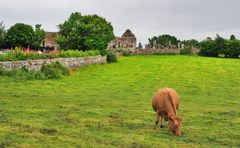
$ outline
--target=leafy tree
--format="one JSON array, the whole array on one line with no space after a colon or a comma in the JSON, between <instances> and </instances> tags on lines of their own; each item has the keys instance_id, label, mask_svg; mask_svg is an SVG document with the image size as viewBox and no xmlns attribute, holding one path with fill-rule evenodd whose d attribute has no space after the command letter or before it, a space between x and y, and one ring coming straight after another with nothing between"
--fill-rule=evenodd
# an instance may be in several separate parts
<instances>
[{"instance_id":1,"label":"leafy tree","mask_svg":"<svg viewBox=\"0 0 240 148\"><path fill-rule=\"evenodd\" d=\"M149 44L148 44L150 48L153 48L155 45L158 39L158 37L156 36L153 37L148 39L149 40Z\"/></svg>"},{"instance_id":2,"label":"leafy tree","mask_svg":"<svg viewBox=\"0 0 240 148\"><path fill-rule=\"evenodd\" d=\"M88 50L104 50L106 49L109 42L113 39L114 39L113 29L112 25L103 18L99 16L95 15L91 15L83 16L78 12L74 12L76 13L72 13L70 17L64 23L59 25L59 36L57 37L57 41L61 49L67 49Z\"/></svg>"},{"instance_id":3,"label":"leafy tree","mask_svg":"<svg viewBox=\"0 0 240 148\"><path fill-rule=\"evenodd\" d=\"M203 56L207 56L216 57L218 56L218 52L216 50L214 41L209 39L207 39L205 40L200 43L201 45L200 52L199 54Z\"/></svg>"},{"instance_id":4,"label":"leafy tree","mask_svg":"<svg viewBox=\"0 0 240 148\"><path fill-rule=\"evenodd\" d=\"M236 58L238 58L240 54L240 40L227 40L226 43L225 53L225 57Z\"/></svg>"},{"instance_id":5,"label":"leafy tree","mask_svg":"<svg viewBox=\"0 0 240 148\"><path fill-rule=\"evenodd\" d=\"M149 45L150 47L161 48L167 48L176 47L178 46L178 42L179 42L175 36L168 35L166 34L167 35L162 35L157 37L155 36L149 39Z\"/></svg>"},{"instance_id":6,"label":"leafy tree","mask_svg":"<svg viewBox=\"0 0 240 148\"><path fill-rule=\"evenodd\" d=\"M201 55L205 56L218 57L220 53L221 53L225 54L227 46L226 48L225 43L225 39L221 37L217 34L216 38L213 40L210 38L208 38L200 43L201 47L200 54Z\"/></svg>"},{"instance_id":7,"label":"leafy tree","mask_svg":"<svg viewBox=\"0 0 240 148\"><path fill-rule=\"evenodd\" d=\"M236 37L233 35L231 35L230 38L230 40L236 40Z\"/></svg>"},{"instance_id":8,"label":"leafy tree","mask_svg":"<svg viewBox=\"0 0 240 148\"><path fill-rule=\"evenodd\" d=\"M45 38L45 33L43 29L42 29L40 24L36 24L38 25L35 25L34 40L33 46L36 48L41 47L43 42Z\"/></svg>"},{"instance_id":9,"label":"leafy tree","mask_svg":"<svg viewBox=\"0 0 240 148\"><path fill-rule=\"evenodd\" d=\"M5 31L5 27L3 26L3 22L4 21L0 22L0 49L4 44L4 39Z\"/></svg>"},{"instance_id":10,"label":"leafy tree","mask_svg":"<svg viewBox=\"0 0 240 148\"><path fill-rule=\"evenodd\" d=\"M225 48L220 52L225 55L226 58L238 58L240 54L240 40L236 40L236 39L234 40L225 40L225 44L224 46Z\"/></svg>"},{"instance_id":11,"label":"leafy tree","mask_svg":"<svg viewBox=\"0 0 240 148\"><path fill-rule=\"evenodd\" d=\"M12 47L14 48L18 46L25 47L31 47L35 44L33 44L34 38L34 32L33 28L29 25L28 25L21 23L17 23L8 30L5 37L5 40L8 47Z\"/></svg>"},{"instance_id":12,"label":"leafy tree","mask_svg":"<svg viewBox=\"0 0 240 148\"><path fill-rule=\"evenodd\" d=\"M215 50L217 53L221 53L222 52L226 49L224 49L225 47L225 39L221 37L217 34L217 38L216 36L214 43L215 43L214 47L215 45Z\"/></svg>"},{"instance_id":13,"label":"leafy tree","mask_svg":"<svg viewBox=\"0 0 240 148\"><path fill-rule=\"evenodd\" d=\"M218 35L217 36L215 39L215 40L208 39L201 42L201 46L200 55L207 56L217 57L220 54L224 54L226 58L238 58L240 54L240 40L235 39L232 37L231 36L230 40L226 40Z\"/></svg>"},{"instance_id":14,"label":"leafy tree","mask_svg":"<svg viewBox=\"0 0 240 148\"><path fill-rule=\"evenodd\" d=\"M198 48L200 45L200 44L197 40L193 39L189 40L185 40L180 43L183 44L187 47L192 47L190 48L194 47Z\"/></svg>"}]
</instances>

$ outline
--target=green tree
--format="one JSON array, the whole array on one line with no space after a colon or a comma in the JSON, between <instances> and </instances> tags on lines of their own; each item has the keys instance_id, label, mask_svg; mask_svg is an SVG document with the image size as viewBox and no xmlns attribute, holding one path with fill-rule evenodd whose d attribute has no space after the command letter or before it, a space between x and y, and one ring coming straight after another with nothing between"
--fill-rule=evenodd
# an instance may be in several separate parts
<instances>
[{"instance_id":1,"label":"green tree","mask_svg":"<svg viewBox=\"0 0 240 148\"><path fill-rule=\"evenodd\" d=\"M180 43L185 45L183 46L190 47L192 48L193 47L199 48L200 44L197 40L193 39L189 40L180 41L182 42Z\"/></svg>"},{"instance_id":2,"label":"green tree","mask_svg":"<svg viewBox=\"0 0 240 148\"><path fill-rule=\"evenodd\" d=\"M233 35L231 35L230 38L230 40L236 40L236 37Z\"/></svg>"},{"instance_id":3,"label":"green tree","mask_svg":"<svg viewBox=\"0 0 240 148\"><path fill-rule=\"evenodd\" d=\"M4 21L0 22L0 49L4 44L4 39L5 31L5 27L3 26L3 22Z\"/></svg>"},{"instance_id":4,"label":"green tree","mask_svg":"<svg viewBox=\"0 0 240 148\"><path fill-rule=\"evenodd\" d=\"M18 46L25 47L31 47L35 45L33 43L34 39L34 32L33 28L29 25L28 25L21 23L17 23L8 30L5 37L5 41L8 47L12 47L14 48Z\"/></svg>"},{"instance_id":5,"label":"green tree","mask_svg":"<svg viewBox=\"0 0 240 148\"><path fill-rule=\"evenodd\" d=\"M226 57L234 58L238 58L240 54L240 40L236 40L236 39L234 40L226 40L225 43L225 47L223 52L222 52L225 56Z\"/></svg>"},{"instance_id":6,"label":"green tree","mask_svg":"<svg viewBox=\"0 0 240 148\"><path fill-rule=\"evenodd\" d=\"M157 36L153 36L153 37L148 39L149 42L148 45L151 49L152 48L154 47L158 39L158 37Z\"/></svg>"},{"instance_id":7,"label":"green tree","mask_svg":"<svg viewBox=\"0 0 240 148\"><path fill-rule=\"evenodd\" d=\"M176 47L178 46L178 42L179 42L175 36L173 36L165 34L166 35L162 35L157 37L155 36L149 39L149 45L150 47L161 48L167 48Z\"/></svg>"},{"instance_id":8,"label":"green tree","mask_svg":"<svg viewBox=\"0 0 240 148\"><path fill-rule=\"evenodd\" d=\"M218 52L216 50L214 41L210 39L207 39L203 41L199 44L201 45L200 52L199 54L203 56L207 56L216 57L218 56Z\"/></svg>"},{"instance_id":9,"label":"green tree","mask_svg":"<svg viewBox=\"0 0 240 148\"><path fill-rule=\"evenodd\" d=\"M78 12L74 12L76 13L72 13L70 17L64 23L59 25L59 36L57 37L57 41L61 49L65 49L88 50L104 50L106 49L109 42L113 39L114 39L113 28L110 22L108 22L103 18L99 16L95 15L91 15L83 16Z\"/></svg>"},{"instance_id":10,"label":"green tree","mask_svg":"<svg viewBox=\"0 0 240 148\"><path fill-rule=\"evenodd\" d=\"M225 50L225 39L221 37L217 34L217 36L214 41L215 51L217 53L217 57L219 53L223 53Z\"/></svg>"},{"instance_id":11,"label":"green tree","mask_svg":"<svg viewBox=\"0 0 240 148\"><path fill-rule=\"evenodd\" d=\"M38 48L41 47L43 42L45 38L45 33L43 29L41 28L41 24L37 24L38 25L35 25L34 40L33 44L34 48Z\"/></svg>"}]
</instances>

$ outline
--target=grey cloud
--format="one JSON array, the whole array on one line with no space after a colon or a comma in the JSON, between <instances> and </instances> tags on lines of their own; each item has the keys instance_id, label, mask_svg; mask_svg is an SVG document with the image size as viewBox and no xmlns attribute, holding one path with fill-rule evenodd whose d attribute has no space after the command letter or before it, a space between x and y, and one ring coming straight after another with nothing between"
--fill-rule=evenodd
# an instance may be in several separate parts
<instances>
[{"instance_id":1,"label":"grey cloud","mask_svg":"<svg viewBox=\"0 0 240 148\"><path fill-rule=\"evenodd\" d=\"M148 37L155 35L164 34L168 33L176 36L181 39L188 39L192 38L203 39L208 36L214 36L218 33L223 36L227 37L234 33L238 37L240 37L240 20L237 18L240 13L239 5L240 7L240 0L157 0L78 0L43 0L39 1L25 0L0 0L0 19L4 20L6 26L8 27L18 22L24 22L33 25L38 23L43 24L44 29L50 31L57 31L56 25L64 21L69 16L71 12L78 11L84 14L97 14L104 17L113 24L115 30L115 35L119 36L128 28L133 31L141 42L146 43Z\"/></svg>"}]
</instances>

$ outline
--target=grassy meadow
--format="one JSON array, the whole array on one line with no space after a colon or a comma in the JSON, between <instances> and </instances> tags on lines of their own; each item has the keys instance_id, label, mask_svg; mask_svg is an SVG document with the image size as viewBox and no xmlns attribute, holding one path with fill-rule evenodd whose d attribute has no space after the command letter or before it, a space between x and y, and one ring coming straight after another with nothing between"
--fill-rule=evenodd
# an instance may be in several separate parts
<instances>
[{"instance_id":1,"label":"grassy meadow","mask_svg":"<svg viewBox=\"0 0 240 148\"><path fill-rule=\"evenodd\" d=\"M58 80L21 81L13 78L3 77L0 78L0 147L103 147L212 147L240 147L240 59L234 59L212 58L188 56L141 56L119 57L119 63L98 65L92 65L73 71L71 76ZM180 108L178 112L179 116L183 118L183 126L182 130L183 134L179 137L174 136L168 130L166 121L164 124L165 128L153 130L153 124L155 120L155 113L152 108L151 103L152 97L157 90L157 88L170 87L175 88L181 97Z\"/></svg>"}]
</instances>

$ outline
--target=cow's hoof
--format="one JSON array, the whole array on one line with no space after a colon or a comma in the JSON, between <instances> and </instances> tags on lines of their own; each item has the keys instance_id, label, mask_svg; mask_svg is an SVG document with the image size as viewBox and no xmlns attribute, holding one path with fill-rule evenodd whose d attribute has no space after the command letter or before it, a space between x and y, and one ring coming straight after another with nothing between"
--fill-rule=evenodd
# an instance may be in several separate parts
<instances>
[{"instance_id":1,"label":"cow's hoof","mask_svg":"<svg viewBox=\"0 0 240 148\"><path fill-rule=\"evenodd\" d=\"M160 125L160 128L163 128L163 125Z\"/></svg>"}]
</instances>

